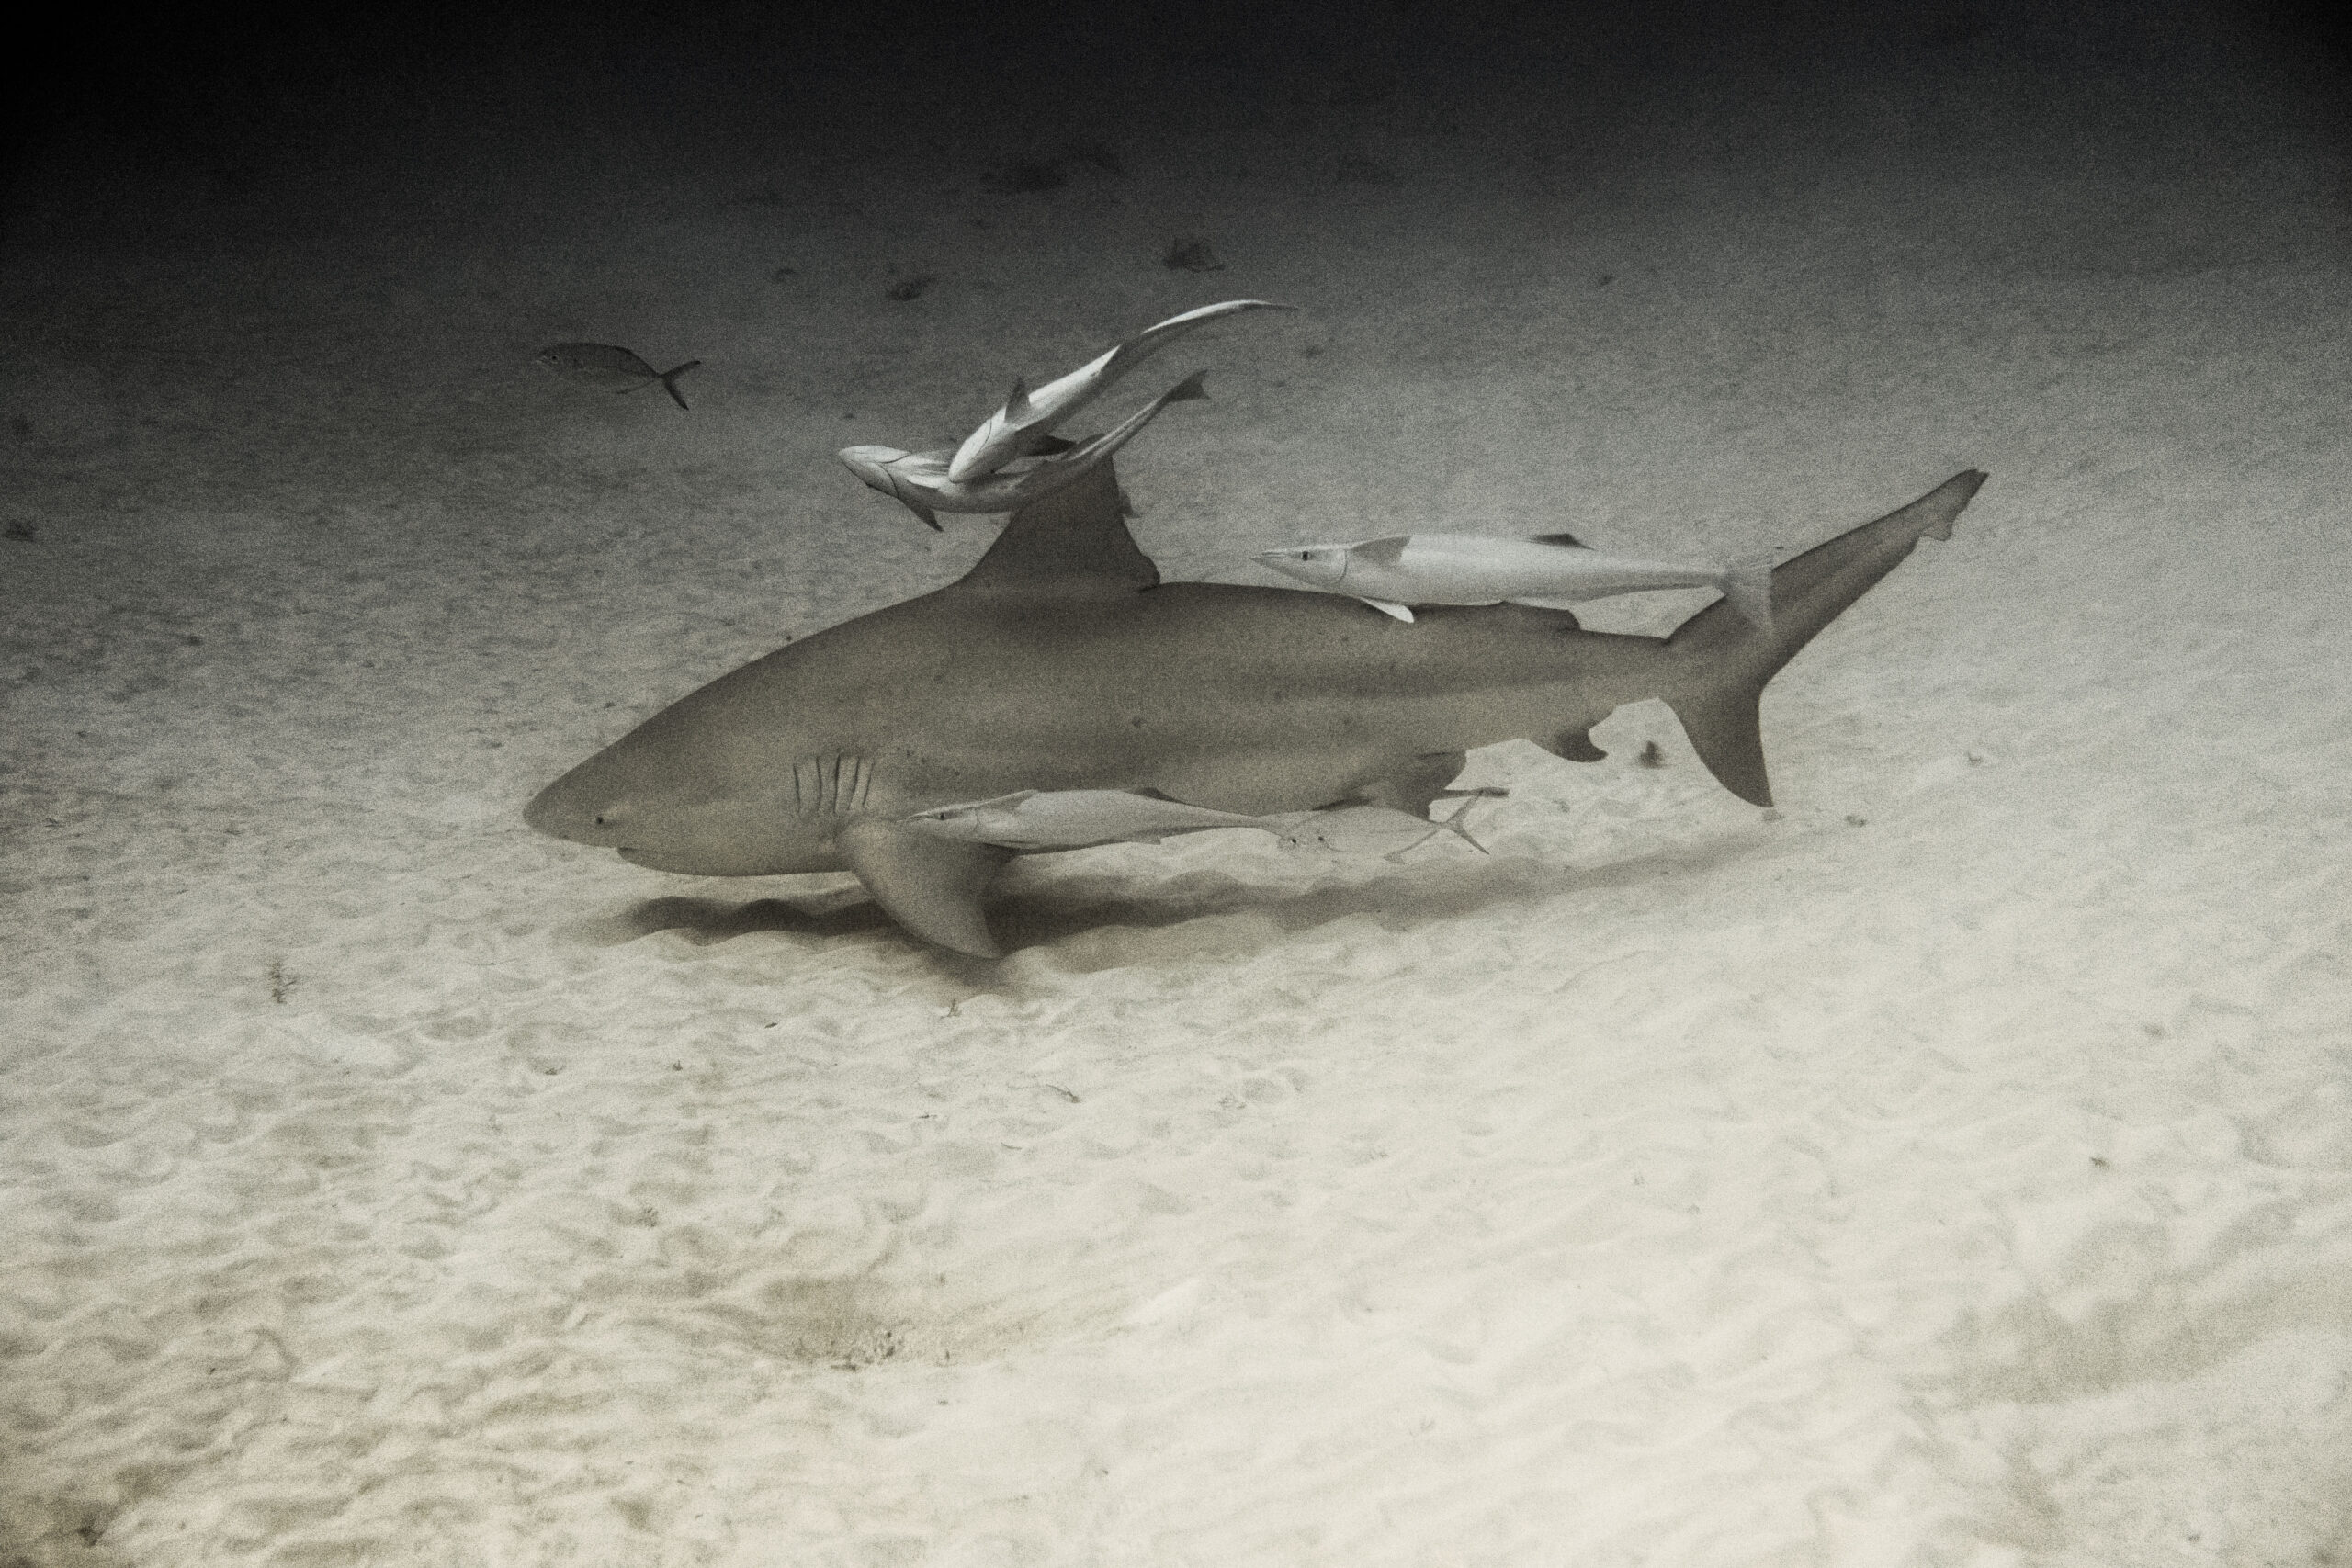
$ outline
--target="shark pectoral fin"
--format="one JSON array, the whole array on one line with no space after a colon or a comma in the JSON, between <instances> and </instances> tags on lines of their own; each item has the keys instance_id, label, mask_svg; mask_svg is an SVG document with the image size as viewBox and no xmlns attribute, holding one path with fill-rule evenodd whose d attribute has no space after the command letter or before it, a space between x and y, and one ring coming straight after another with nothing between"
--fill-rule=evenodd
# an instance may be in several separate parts
<instances>
[{"instance_id":1,"label":"shark pectoral fin","mask_svg":"<svg viewBox=\"0 0 2352 1568\"><path fill-rule=\"evenodd\" d=\"M1403 623L1413 624L1416 618L1412 610L1402 604L1370 598L1362 598L1361 602Z\"/></svg>"},{"instance_id":2,"label":"shark pectoral fin","mask_svg":"<svg viewBox=\"0 0 2352 1568\"><path fill-rule=\"evenodd\" d=\"M936 837L899 822L861 817L844 824L836 840L843 859L887 914L915 936L955 951L983 958L1001 958L1002 951L987 928L982 901L988 886L1012 852L1001 847Z\"/></svg>"}]
</instances>

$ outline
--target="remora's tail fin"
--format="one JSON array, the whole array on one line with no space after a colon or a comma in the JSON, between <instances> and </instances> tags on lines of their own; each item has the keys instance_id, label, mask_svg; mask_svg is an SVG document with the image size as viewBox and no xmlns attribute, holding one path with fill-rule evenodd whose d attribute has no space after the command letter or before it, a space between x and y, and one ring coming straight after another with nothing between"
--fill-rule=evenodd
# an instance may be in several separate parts
<instances>
[{"instance_id":1,"label":"remora's tail fin","mask_svg":"<svg viewBox=\"0 0 2352 1568\"><path fill-rule=\"evenodd\" d=\"M1988 476L1967 469L1902 509L1839 536L1778 567L1770 575L1769 631L1752 625L1731 597L1694 615L1667 640L1679 667L1672 689L1665 694L1702 761L1728 790L1755 805L1769 806L1772 800L1760 738L1758 705L1765 685L1807 642L1910 554L1922 536L1949 540L1952 522Z\"/></svg>"},{"instance_id":2,"label":"remora's tail fin","mask_svg":"<svg viewBox=\"0 0 2352 1568\"><path fill-rule=\"evenodd\" d=\"M677 378L688 371L700 366L702 361L695 359L684 363L668 371L659 373L659 378L668 393L682 410L688 410L689 406L679 391L676 384Z\"/></svg>"}]
</instances>

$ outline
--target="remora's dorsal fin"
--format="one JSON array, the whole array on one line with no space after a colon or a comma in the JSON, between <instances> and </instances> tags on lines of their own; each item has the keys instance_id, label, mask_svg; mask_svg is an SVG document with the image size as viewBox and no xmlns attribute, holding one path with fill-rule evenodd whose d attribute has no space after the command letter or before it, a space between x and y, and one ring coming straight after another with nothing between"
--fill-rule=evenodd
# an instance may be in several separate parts
<instances>
[{"instance_id":1,"label":"remora's dorsal fin","mask_svg":"<svg viewBox=\"0 0 2352 1568\"><path fill-rule=\"evenodd\" d=\"M986 555L955 587L997 592L1133 592L1157 586L1160 580L1154 563L1137 547L1123 519L1120 492L1112 460L1104 457L1076 480L1013 513Z\"/></svg>"},{"instance_id":2,"label":"remora's dorsal fin","mask_svg":"<svg viewBox=\"0 0 2352 1568\"><path fill-rule=\"evenodd\" d=\"M1561 532L1533 536L1530 542L1561 547L1588 549L1591 548L1571 533Z\"/></svg>"},{"instance_id":3,"label":"remora's dorsal fin","mask_svg":"<svg viewBox=\"0 0 2352 1568\"><path fill-rule=\"evenodd\" d=\"M894 821L857 817L842 826L836 841L848 866L891 919L919 937L955 951L983 958L1001 957L1003 952L988 929L981 902L989 885L1012 853L1000 847L938 837Z\"/></svg>"}]
</instances>

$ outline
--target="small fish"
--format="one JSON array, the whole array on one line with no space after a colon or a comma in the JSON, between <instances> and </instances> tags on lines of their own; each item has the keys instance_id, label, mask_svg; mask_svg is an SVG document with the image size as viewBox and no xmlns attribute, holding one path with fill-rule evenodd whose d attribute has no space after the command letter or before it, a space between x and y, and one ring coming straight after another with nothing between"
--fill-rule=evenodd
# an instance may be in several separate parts
<instances>
[{"instance_id":1,"label":"small fish","mask_svg":"<svg viewBox=\"0 0 2352 1568\"><path fill-rule=\"evenodd\" d=\"M1025 507L1077 480L1132 439L1170 402L1205 400L1203 373L1195 373L1106 433L1075 446L1035 431L1023 436L1023 452L1053 454L1021 470L992 474L972 483L958 483L947 477L951 453L945 450L914 453L883 446L862 445L842 448L837 457L865 484L901 502L932 529L938 530L937 512L980 513L1008 513Z\"/></svg>"},{"instance_id":2,"label":"small fish","mask_svg":"<svg viewBox=\"0 0 2352 1568\"><path fill-rule=\"evenodd\" d=\"M539 364L591 387L620 393L634 391L653 384L661 384L683 411L689 407L676 387L676 378L703 363L698 359L687 361L665 372L658 371L634 352L616 345L589 343L566 343L547 347L537 355Z\"/></svg>"},{"instance_id":3,"label":"small fish","mask_svg":"<svg viewBox=\"0 0 2352 1568\"><path fill-rule=\"evenodd\" d=\"M1129 338L1086 365L1030 392L1022 379L1015 380L1006 402L959 445L947 466L947 479L963 485L992 473L1021 455L1025 437L1049 432L1175 337L1210 321L1249 310L1296 309L1244 299L1204 306L1167 319Z\"/></svg>"},{"instance_id":4,"label":"small fish","mask_svg":"<svg viewBox=\"0 0 2352 1568\"><path fill-rule=\"evenodd\" d=\"M1150 842L1190 832L1238 828L1271 831L1290 846L1361 851L1374 839L1410 835L1410 842L1389 855L1392 859L1438 833L1453 831L1485 852L1458 823L1468 804L1451 819L1436 822L1395 808L1364 807L1253 816L1193 806L1151 791L1083 789L1050 792L1023 790L986 800L932 807L906 818L910 825L933 836L1030 852L1079 849L1116 842Z\"/></svg>"},{"instance_id":5,"label":"small fish","mask_svg":"<svg viewBox=\"0 0 2352 1568\"><path fill-rule=\"evenodd\" d=\"M1414 621L1410 604L1491 604L1503 602L1556 609L1594 598L1659 589L1710 585L1721 591L1739 615L1762 631L1771 631L1770 555L1749 556L1723 568L1685 567L1601 554L1565 533L1519 539L1442 534L1389 536L1353 544L1299 547L1258 553L1255 560L1313 586L1351 595L1404 622Z\"/></svg>"}]
</instances>

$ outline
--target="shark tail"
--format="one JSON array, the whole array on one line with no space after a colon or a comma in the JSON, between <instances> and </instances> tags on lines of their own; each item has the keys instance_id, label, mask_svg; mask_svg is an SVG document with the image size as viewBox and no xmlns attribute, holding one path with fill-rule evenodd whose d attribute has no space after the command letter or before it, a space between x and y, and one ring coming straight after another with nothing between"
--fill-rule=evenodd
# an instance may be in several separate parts
<instances>
[{"instance_id":1,"label":"shark tail","mask_svg":"<svg viewBox=\"0 0 2352 1568\"><path fill-rule=\"evenodd\" d=\"M1910 554L1922 536L1949 539L1952 523L1987 477L1967 469L1905 507L1816 547L1770 571L1764 612L1758 618L1726 587L1726 599L1699 613L1668 637L1666 651L1678 667L1665 695L1702 761L1726 789L1755 805L1770 806L1772 799L1760 734L1758 705L1766 683L1819 632Z\"/></svg>"},{"instance_id":2,"label":"shark tail","mask_svg":"<svg viewBox=\"0 0 2352 1568\"><path fill-rule=\"evenodd\" d=\"M703 362L695 358L684 363L667 371L658 374L663 388L682 410L688 410L689 406L679 391L676 384L677 378L688 371L699 367Z\"/></svg>"}]
</instances>

